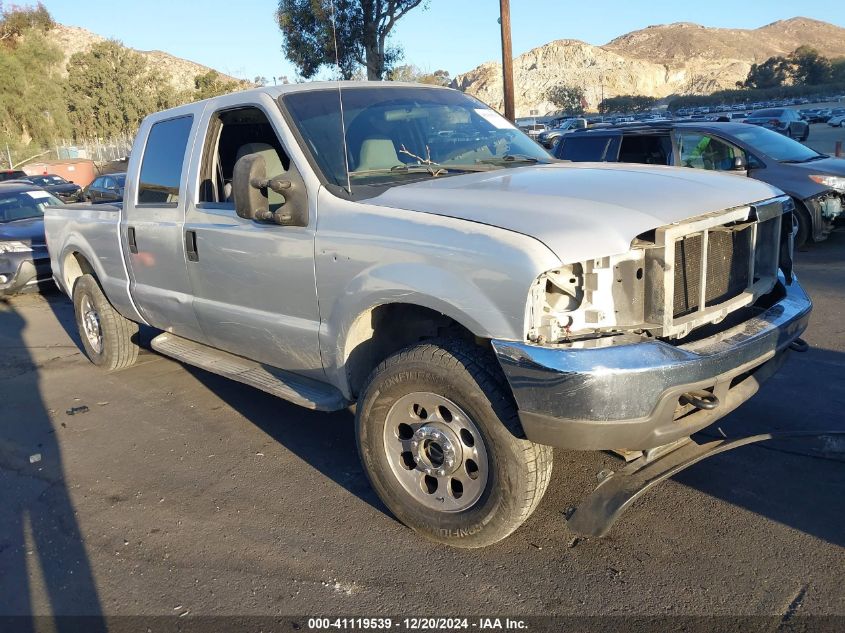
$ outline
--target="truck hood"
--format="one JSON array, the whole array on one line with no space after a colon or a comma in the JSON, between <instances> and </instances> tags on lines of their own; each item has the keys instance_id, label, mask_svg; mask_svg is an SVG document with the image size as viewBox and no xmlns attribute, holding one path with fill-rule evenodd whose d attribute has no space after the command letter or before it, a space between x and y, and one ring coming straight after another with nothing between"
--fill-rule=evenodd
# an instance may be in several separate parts
<instances>
[{"instance_id":1,"label":"truck hood","mask_svg":"<svg viewBox=\"0 0 845 633\"><path fill-rule=\"evenodd\" d=\"M646 231L706 213L747 205L781 195L781 191L762 182L729 174L719 174L696 169L608 163L554 163L431 179L394 187L366 201L375 205L440 215L486 224L534 237L551 249L565 264L628 251L633 239Z\"/></svg>"}]
</instances>

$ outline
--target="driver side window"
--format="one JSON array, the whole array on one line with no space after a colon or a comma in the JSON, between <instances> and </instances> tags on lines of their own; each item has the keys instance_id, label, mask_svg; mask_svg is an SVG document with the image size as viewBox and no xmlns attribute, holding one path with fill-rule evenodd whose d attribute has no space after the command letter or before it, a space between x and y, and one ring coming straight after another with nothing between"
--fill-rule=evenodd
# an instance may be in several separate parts
<instances>
[{"instance_id":1,"label":"driver side window","mask_svg":"<svg viewBox=\"0 0 845 633\"><path fill-rule=\"evenodd\" d=\"M288 171L290 160L265 113L259 107L246 107L219 111L211 119L206 139L201 167L199 194L199 203L234 209L232 182L235 164L243 155L259 153L264 157L268 177L277 176ZM283 195L269 190L268 195L271 210L277 210L284 202Z\"/></svg>"}]
</instances>

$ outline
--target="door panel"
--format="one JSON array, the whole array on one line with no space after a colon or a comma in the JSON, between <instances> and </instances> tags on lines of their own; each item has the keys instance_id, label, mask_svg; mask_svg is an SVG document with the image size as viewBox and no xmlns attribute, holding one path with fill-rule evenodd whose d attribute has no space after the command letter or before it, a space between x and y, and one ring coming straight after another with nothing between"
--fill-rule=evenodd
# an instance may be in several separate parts
<instances>
[{"instance_id":1,"label":"door panel","mask_svg":"<svg viewBox=\"0 0 845 633\"><path fill-rule=\"evenodd\" d=\"M151 326L201 342L206 340L193 309L190 283L187 272L182 236L186 198L183 169L190 159L189 143L193 117L180 117L156 123L139 131L139 138L147 138L138 183L127 182L127 199L137 202L125 206L122 230L125 253L130 272L130 290L140 313ZM129 229L133 229L137 253L129 249Z\"/></svg>"},{"instance_id":2,"label":"door panel","mask_svg":"<svg viewBox=\"0 0 845 633\"><path fill-rule=\"evenodd\" d=\"M206 210L193 208L184 229L195 232L196 260L188 262L195 311L211 345L269 365L315 377L322 376L318 337L319 322L313 263L314 235L308 228L284 227L245 220L236 216L233 209Z\"/></svg>"}]
</instances>

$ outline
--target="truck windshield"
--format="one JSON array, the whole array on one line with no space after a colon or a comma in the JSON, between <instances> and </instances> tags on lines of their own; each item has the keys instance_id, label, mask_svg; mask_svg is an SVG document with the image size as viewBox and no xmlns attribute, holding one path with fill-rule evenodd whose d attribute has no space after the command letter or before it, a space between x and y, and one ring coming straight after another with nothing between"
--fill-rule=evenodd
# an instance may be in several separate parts
<instances>
[{"instance_id":1,"label":"truck windshield","mask_svg":"<svg viewBox=\"0 0 845 633\"><path fill-rule=\"evenodd\" d=\"M44 208L48 206L62 206L62 202L45 191L34 190L5 193L0 193L0 223L4 223L33 218L42 217Z\"/></svg>"},{"instance_id":2,"label":"truck windshield","mask_svg":"<svg viewBox=\"0 0 845 633\"><path fill-rule=\"evenodd\" d=\"M446 176L474 171L485 171L554 160L546 151L503 117L479 101L460 92L436 88L389 86L342 88L343 114L346 129L347 161L344 160L339 95L338 89L320 89L283 95L282 101L324 177L330 183L343 187L347 185L346 161L351 183L380 185L401 184L411 179Z\"/></svg>"}]
</instances>

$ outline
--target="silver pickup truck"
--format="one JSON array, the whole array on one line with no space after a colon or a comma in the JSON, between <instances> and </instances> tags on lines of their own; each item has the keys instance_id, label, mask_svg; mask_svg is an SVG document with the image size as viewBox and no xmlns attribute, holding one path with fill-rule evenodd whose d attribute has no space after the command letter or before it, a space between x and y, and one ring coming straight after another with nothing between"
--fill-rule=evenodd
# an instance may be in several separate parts
<instances>
[{"instance_id":1,"label":"silver pickup truck","mask_svg":"<svg viewBox=\"0 0 845 633\"><path fill-rule=\"evenodd\" d=\"M792 274L792 203L766 183L710 173L665 167L560 163L487 105L451 89L387 83L315 83L265 88L215 98L149 116L141 126L129 162L123 207L74 205L46 210L46 234L56 283L72 298L84 352L107 371L129 366L136 360L138 323L160 330L151 347L164 354L316 410L331 411L354 405L358 446L366 474L386 506L405 524L435 540L461 547L482 547L506 537L529 517L546 491L552 468L552 448L618 451L634 457L639 478L609 477L569 521L575 530L601 535L638 492L715 449L689 439L751 397L791 349L800 350L812 305Z\"/></svg>"}]
</instances>

